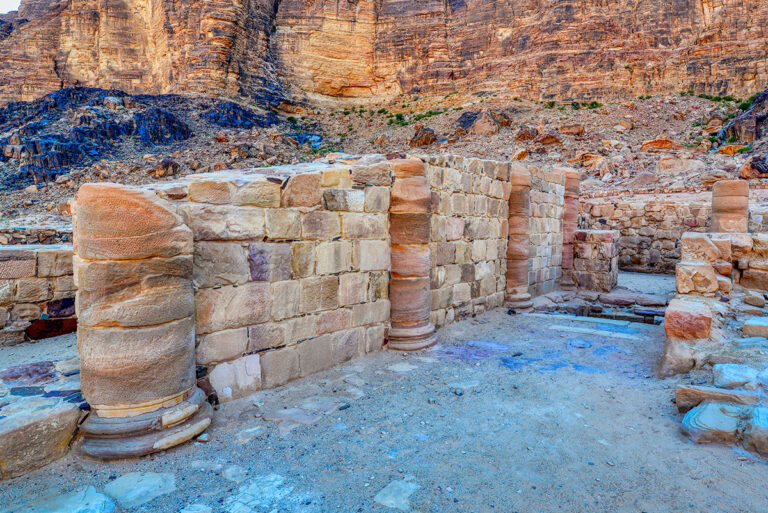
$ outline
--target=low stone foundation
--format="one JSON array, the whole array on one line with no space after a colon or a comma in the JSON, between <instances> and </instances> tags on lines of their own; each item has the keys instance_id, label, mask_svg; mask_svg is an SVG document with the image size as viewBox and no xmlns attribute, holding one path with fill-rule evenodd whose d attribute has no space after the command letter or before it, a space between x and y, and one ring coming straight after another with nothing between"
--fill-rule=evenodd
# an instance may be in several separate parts
<instances>
[{"instance_id":1,"label":"low stone foundation","mask_svg":"<svg viewBox=\"0 0 768 513\"><path fill-rule=\"evenodd\" d=\"M75 305L75 289L72 276L72 247L65 245L36 245L4 246L0 245L0 327L0 346L17 344L29 339L40 339L72 332L76 330Z\"/></svg>"}]
</instances>

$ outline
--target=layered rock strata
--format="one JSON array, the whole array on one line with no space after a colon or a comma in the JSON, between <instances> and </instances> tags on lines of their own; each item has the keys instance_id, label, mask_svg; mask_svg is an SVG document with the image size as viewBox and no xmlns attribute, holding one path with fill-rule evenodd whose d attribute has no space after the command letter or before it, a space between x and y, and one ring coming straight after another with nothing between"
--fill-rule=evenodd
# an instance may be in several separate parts
<instances>
[{"instance_id":1,"label":"layered rock strata","mask_svg":"<svg viewBox=\"0 0 768 513\"><path fill-rule=\"evenodd\" d=\"M625 97L682 90L747 96L768 86L766 67L768 15L761 0L680 2L613 0L595 3L570 0L470 0L405 2L401 0L238 0L230 3L174 0L80 1L25 0L18 16L7 18L0 30L0 61L11 64L0 73L0 101L29 99L68 85L90 85L153 93L190 91L223 94L270 94L286 84L301 94L330 97L369 98L392 97L402 93L493 90L510 92L533 99L564 99ZM17 23L22 14L29 21Z\"/></svg>"},{"instance_id":2,"label":"layered rock strata","mask_svg":"<svg viewBox=\"0 0 768 513\"><path fill-rule=\"evenodd\" d=\"M194 298L192 285L193 257L192 233L170 206L152 193L113 184L85 184L75 198L74 245L74 272L77 289L76 306L79 320L78 346L81 362L82 393L91 406L91 414L81 427L86 439L81 450L87 454L106 459L140 455L166 449L197 436L210 424L212 412L201 390L196 387L195 363Z\"/></svg>"}]
</instances>

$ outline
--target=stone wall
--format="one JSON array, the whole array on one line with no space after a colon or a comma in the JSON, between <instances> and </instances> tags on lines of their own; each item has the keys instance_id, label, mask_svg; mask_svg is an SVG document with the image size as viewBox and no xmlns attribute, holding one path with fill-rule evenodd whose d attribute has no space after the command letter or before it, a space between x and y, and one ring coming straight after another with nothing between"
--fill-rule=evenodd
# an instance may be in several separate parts
<instances>
[{"instance_id":1,"label":"stone wall","mask_svg":"<svg viewBox=\"0 0 768 513\"><path fill-rule=\"evenodd\" d=\"M710 221L711 202L709 198L689 200L666 200L653 198L630 201L601 198L580 201L579 227L583 229L602 230L618 230L621 236L619 240L619 267L624 270L647 272L673 273L680 258L680 238L684 232L707 232Z\"/></svg>"},{"instance_id":2,"label":"stone wall","mask_svg":"<svg viewBox=\"0 0 768 513\"><path fill-rule=\"evenodd\" d=\"M578 288L588 290L603 292L610 292L618 285L619 232L614 230L577 230L574 237L574 255L573 276Z\"/></svg>"},{"instance_id":3,"label":"stone wall","mask_svg":"<svg viewBox=\"0 0 768 513\"><path fill-rule=\"evenodd\" d=\"M401 349L432 344L435 327L503 305L509 286L507 261L510 226L531 227L531 238L515 239L516 255L520 254L520 280L512 280L515 295L528 289L535 295L556 288L560 275L565 171L528 168L522 164L447 156L387 160L382 154L360 157L340 156L311 164L208 173L143 188L179 217L193 241L191 283L194 294L195 354L201 388L225 401L324 370L367 352L379 350L388 341ZM132 284L142 297L155 293L156 276ZM510 217L512 179L526 201L516 201L515 213ZM425 340L396 340L410 331L423 333ZM110 304L110 296L88 295L90 303ZM86 212L99 197L83 195ZM123 188L128 198L136 189ZM89 306L77 303L86 314Z\"/></svg>"},{"instance_id":4,"label":"stone wall","mask_svg":"<svg viewBox=\"0 0 768 513\"><path fill-rule=\"evenodd\" d=\"M62 225L62 226L12 227L0 227L0 245L48 244L64 244L71 243L72 237L72 229L71 225Z\"/></svg>"},{"instance_id":5,"label":"stone wall","mask_svg":"<svg viewBox=\"0 0 768 513\"><path fill-rule=\"evenodd\" d=\"M390 258L388 214L392 173L386 162L365 166L319 164L302 166L198 175L158 189L160 195L174 202L193 233L197 363L209 369L204 385L225 400L244 395L263 387L271 387L323 370L364 353L381 349L390 312L388 290Z\"/></svg>"},{"instance_id":6,"label":"stone wall","mask_svg":"<svg viewBox=\"0 0 768 513\"><path fill-rule=\"evenodd\" d=\"M76 327L74 298L75 292L72 275L72 247L63 245L35 245L9 246L0 246L0 327L0 346L17 344L29 339L39 339L74 331Z\"/></svg>"},{"instance_id":7,"label":"stone wall","mask_svg":"<svg viewBox=\"0 0 768 513\"><path fill-rule=\"evenodd\" d=\"M619 230L621 235L619 242L620 248L619 267L624 270L645 272L674 273L676 264L680 261L680 242L683 232L707 232L711 226L711 193L684 195L679 198L666 199L650 196L646 199L640 196L631 201L605 198L581 199L579 206L579 227L583 229L604 230ZM754 202L750 204L749 233L768 233L768 207Z\"/></svg>"},{"instance_id":8,"label":"stone wall","mask_svg":"<svg viewBox=\"0 0 768 513\"><path fill-rule=\"evenodd\" d=\"M432 192L432 215L431 238L432 270L431 277L432 299L432 320L436 327L501 306L504 300L509 206L508 207L510 163L459 157L426 157Z\"/></svg>"},{"instance_id":9,"label":"stone wall","mask_svg":"<svg viewBox=\"0 0 768 513\"><path fill-rule=\"evenodd\" d=\"M531 211L529 233L530 242L529 275L529 286L531 295L536 296L550 292L558 288L562 272L563 218L565 186L566 175L563 170L542 168L531 166L531 200L530 205Z\"/></svg>"}]
</instances>

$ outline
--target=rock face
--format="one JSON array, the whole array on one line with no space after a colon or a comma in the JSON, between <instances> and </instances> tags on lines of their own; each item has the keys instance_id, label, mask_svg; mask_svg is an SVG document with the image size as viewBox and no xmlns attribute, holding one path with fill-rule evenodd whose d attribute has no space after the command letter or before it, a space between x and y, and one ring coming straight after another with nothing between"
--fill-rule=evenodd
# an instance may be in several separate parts
<instances>
[{"instance_id":1,"label":"rock face","mask_svg":"<svg viewBox=\"0 0 768 513\"><path fill-rule=\"evenodd\" d=\"M531 99L616 97L691 89L700 92L747 95L767 86L765 30L768 15L761 0L726 2L712 0L579 2L574 0L427 0L416 2L393 0L235 0L231 2L114 0L24 0L18 15L0 18L0 60L9 64L0 73L0 101L30 99L67 85L89 85L152 93L190 91L225 94L271 94L284 83L305 94L350 97L394 96L403 92L467 90L508 90Z\"/></svg>"}]
</instances>

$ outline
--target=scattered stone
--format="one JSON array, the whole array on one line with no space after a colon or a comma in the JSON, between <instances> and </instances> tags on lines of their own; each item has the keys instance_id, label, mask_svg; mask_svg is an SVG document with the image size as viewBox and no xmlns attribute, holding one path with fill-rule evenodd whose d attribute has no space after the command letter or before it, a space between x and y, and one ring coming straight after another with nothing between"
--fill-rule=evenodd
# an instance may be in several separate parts
<instances>
[{"instance_id":1,"label":"scattered stone","mask_svg":"<svg viewBox=\"0 0 768 513\"><path fill-rule=\"evenodd\" d=\"M117 507L114 501L102 493L97 492L93 486L88 486L69 493L65 494L49 499L45 499L41 501L23 506L19 509L10 509L14 513L112 513L117 511Z\"/></svg>"},{"instance_id":2,"label":"scattered stone","mask_svg":"<svg viewBox=\"0 0 768 513\"><path fill-rule=\"evenodd\" d=\"M209 433L204 433L198 436L197 436L195 440L199 442L206 443L207 443L211 440L210 435Z\"/></svg>"},{"instance_id":3,"label":"scattered stone","mask_svg":"<svg viewBox=\"0 0 768 513\"><path fill-rule=\"evenodd\" d=\"M276 474L269 474L251 479L250 483L239 488L236 494L224 500L224 511L236 513L251 513L265 511L281 511L276 507L289 497L293 490L293 486L287 486L284 477Z\"/></svg>"},{"instance_id":4,"label":"scattered stone","mask_svg":"<svg viewBox=\"0 0 768 513\"><path fill-rule=\"evenodd\" d=\"M581 339L571 339L566 342L566 349L586 349L592 347L592 343L588 341Z\"/></svg>"},{"instance_id":5,"label":"scattered stone","mask_svg":"<svg viewBox=\"0 0 768 513\"><path fill-rule=\"evenodd\" d=\"M244 444L258 437L262 436L267 433L267 427L259 425L261 426L258 426L240 431L236 436L237 441L241 444Z\"/></svg>"},{"instance_id":6,"label":"scattered stone","mask_svg":"<svg viewBox=\"0 0 768 513\"><path fill-rule=\"evenodd\" d=\"M222 477L228 480L235 482L239 484L243 482L247 477L248 473L246 469L241 466L237 465L231 465L224 468L222 472Z\"/></svg>"},{"instance_id":7,"label":"scattered stone","mask_svg":"<svg viewBox=\"0 0 768 513\"><path fill-rule=\"evenodd\" d=\"M410 511L410 496L421 487L415 482L403 480L395 480L390 483L383 489L376 494L374 501L386 507L398 509L402 511Z\"/></svg>"},{"instance_id":8,"label":"scattered stone","mask_svg":"<svg viewBox=\"0 0 768 513\"><path fill-rule=\"evenodd\" d=\"M394 364L387 367L391 371L399 373L406 373L414 370L418 368L418 367L406 362L402 362L400 363Z\"/></svg>"},{"instance_id":9,"label":"scattered stone","mask_svg":"<svg viewBox=\"0 0 768 513\"><path fill-rule=\"evenodd\" d=\"M713 366L714 386L727 389L740 388L744 388L748 390L754 390L757 386L757 381L758 371L746 365L740 364L716 364Z\"/></svg>"},{"instance_id":10,"label":"scattered stone","mask_svg":"<svg viewBox=\"0 0 768 513\"><path fill-rule=\"evenodd\" d=\"M748 405L764 402L768 399L768 395L762 392L739 390L730 390L707 386L689 385L679 385L676 387L675 402L679 412L684 413L698 405L707 402L724 402Z\"/></svg>"},{"instance_id":11,"label":"scattered stone","mask_svg":"<svg viewBox=\"0 0 768 513\"><path fill-rule=\"evenodd\" d=\"M109 495L117 500L122 508L127 509L131 509L140 506L149 502L160 496L168 494L176 490L175 475L171 473L143 473L135 472L124 475L109 483L105 487L105 492Z\"/></svg>"},{"instance_id":12,"label":"scattered stone","mask_svg":"<svg viewBox=\"0 0 768 513\"><path fill-rule=\"evenodd\" d=\"M744 303L761 308L765 307L765 298L763 294L755 291L750 290L746 290L745 293Z\"/></svg>"},{"instance_id":13,"label":"scattered stone","mask_svg":"<svg viewBox=\"0 0 768 513\"><path fill-rule=\"evenodd\" d=\"M208 506L200 504L193 504L185 507L181 509L179 513L212 513L212 508Z\"/></svg>"},{"instance_id":14,"label":"scattered stone","mask_svg":"<svg viewBox=\"0 0 768 513\"><path fill-rule=\"evenodd\" d=\"M316 423L320 418L319 416L311 414L299 408L289 408L287 409L277 410L263 414L263 419L266 421L283 422L288 422L306 425L310 425Z\"/></svg>"},{"instance_id":15,"label":"scattered stone","mask_svg":"<svg viewBox=\"0 0 768 513\"><path fill-rule=\"evenodd\" d=\"M583 125L567 125L559 128L558 131L563 134L577 136L581 136L585 134L585 129Z\"/></svg>"},{"instance_id":16,"label":"scattered stone","mask_svg":"<svg viewBox=\"0 0 768 513\"><path fill-rule=\"evenodd\" d=\"M58 397L40 397L44 390L39 387L32 387L38 389L33 395L21 394L23 386L9 389L12 396L24 396L8 405L2 403L0 415L0 479L15 477L48 464L65 455L70 442L76 431L81 414L78 404L70 402Z\"/></svg>"}]
</instances>

